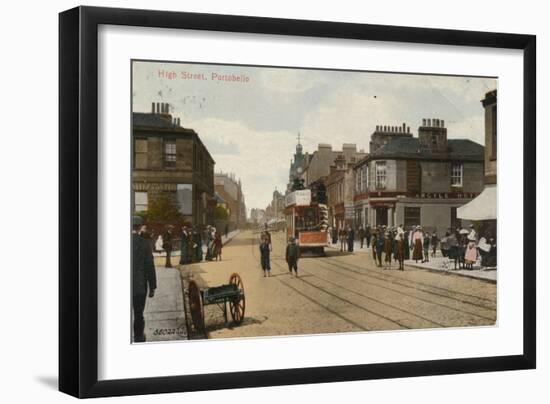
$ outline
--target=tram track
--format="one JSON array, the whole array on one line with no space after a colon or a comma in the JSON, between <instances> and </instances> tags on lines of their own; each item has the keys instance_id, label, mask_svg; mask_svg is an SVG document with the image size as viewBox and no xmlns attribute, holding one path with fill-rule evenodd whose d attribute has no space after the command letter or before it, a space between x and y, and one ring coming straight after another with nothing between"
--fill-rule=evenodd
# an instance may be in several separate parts
<instances>
[{"instance_id":1,"label":"tram track","mask_svg":"<svg viewBox=\"0 0 550 404\"><path fill-rule=\"evenodd\" d=\"M474 295L469 294L452 289L431 285L423 282L407 279L390 274L384 273L377 271L351 263L346 263L346 267L332 257L322 257L318 263L323 263L328 260L332 265L352 273L386 282L392 283L396 285L424 292L433 295L457 301L463 304L467 304L490 311L496 312L496 307L491 307L487 305L479 303L480 301L494 303L493 300ZM463 297L472 298L468 300ZM475 300L479 301L478 303L471 300ZM358 271L352 268L358 268ZM429 289L435 289L436 291Z\"/></svg>"},{"instance_id":2,"label":"tram track","mask_svg":"<svg viewBox=\"0 0 550 404\"><path fill-rule=\"evenodd\" d=\"M324 270L329 270L356 282L387 290L417 301L440 308L452 311L471 320L472 317L491 322L496 321L496 317L489 314L474 312L460 308L451 306L443 302L410 294L398 289L361 279L342 272L340 270L334 271L334 266L348 271L346 267L331 260L330 264L322 263L327 258L322 258L316 264ZM302 266L300 273L312 276L316 279L329 284L337 288L369 300L381 305L408 315L412 316L439 327L451 327L455 324L445 324L438 320L426 317L359 292L339 283L326 278L317 273L313 273L308 270L304 270ZM389 279L353 270L348 270L352 273L357 273L362 276L382 282L419 291L428 295L437 296L437 299L442 299L468 305L491 312L496 312L496 309L464 299L436 292L415 286L404 284L402 279L397 279L401 282L396 282L395 277ZM333 293L305 279L300 279L305 283L312 287L350 304L357 306L356 304ZM371 314L382 317L390 321L395 322L393 319L370 310ZM272 263L279 267L282 266L273 259ZM437 288L446 290L448 294L455 291L443 288ZM401 326L405 328L410 328L400 322L396 322ZM356 265L348 263L350 265L357 267ZM460 294L467 295L460 292L456 292ZM282 257L277 254L277 258ZM421 282L411 282L420 284ZM366 309L361 306L360 309Z\"/></svg>"}]
</instances>

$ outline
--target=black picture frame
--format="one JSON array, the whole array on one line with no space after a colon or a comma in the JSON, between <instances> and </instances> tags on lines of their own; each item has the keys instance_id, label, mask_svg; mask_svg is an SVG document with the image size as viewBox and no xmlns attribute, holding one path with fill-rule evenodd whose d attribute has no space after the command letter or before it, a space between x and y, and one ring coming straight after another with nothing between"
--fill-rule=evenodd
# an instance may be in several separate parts
<instances>
[{"instance_id":1,"label":"black picture frame","mask_svg":"<svg viewBox=\"0 0 550 404\"><path fill-rule=\"evenodd\" d=\"M536 364L536 123L536 36L528 35L403 27L332 22L144 10L80 7L59 13L59 246L59 295L59 390L80 398L299 384L510 370L535 368ZM473 358L289 369L98 381L98 229L98 27L102 24L165 28L380 41L518 49L523 51L524 68L523 85L523 167L524 171L523 206L524 233L531 236L523 238L523 353L519 355Z\"/></svg>"}]
</instances>

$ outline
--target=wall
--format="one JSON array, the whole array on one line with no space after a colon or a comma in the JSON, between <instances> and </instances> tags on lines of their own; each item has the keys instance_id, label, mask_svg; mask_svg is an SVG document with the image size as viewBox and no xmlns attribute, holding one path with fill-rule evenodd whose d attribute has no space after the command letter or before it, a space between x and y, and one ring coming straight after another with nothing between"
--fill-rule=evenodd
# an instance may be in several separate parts
<instances>
[{"instance_id":1,"label":"wall","mask_svg":"<svg viewBox=\"0 0 550 404\"><path fill-rule=\"evenodd\" d=\"M57 129L58 125L57 106L57 12L83 3L75 0L61 0L55 3L32 1L6 3L3 9L4 20L1 28L4 62L0 66L3 94L0 107L10 119L6 119L3 127L8 147L0 148L0 173L9 173L18 166L17 175L3 175L4 187L14 197L2 199L4 238L3 274L5 287L0 297L4 330L0 347L2 362L0 369L5 381L1 394L6 403L75 403L74 399L56 391L57 359L57 265L59 255L57 239ZM112 403L193 403L216 402L249 404L314 401L319 404L353 400L372 402L437 404L547 402L550 375L550 323L547 309L550 305L550 273L541 264L538 273L539 334L538 365L536 370L334 383L131 397L96 401ZM550 110L550 101L544 95L550 88L550 27L545 3L538 1L507 2L488 0L483 2L466 0L443 8L441 1L358 2L350 0L310 3L291 0L273 2L204 0L199 3L158 0L154 3L143 0L89 0L85 4L114 7L125 7L309 19L502 32L534 33L538 34L538 117ZM544 175L545 151L550 149L550 120L538 118L538 242L539 262L543 262L544 247L550 243L550 235L544 229L550 227L549 210L541 208L550 197L550 188ZM41 227L48 230L50 235L29 250L11 240L24 239L36 226L36 195L45 195L40 204ZM27 149L29 165L21 167L17 141L26 138L33 147ZM20 123L29 121L29 108L42 129L35 131Z\"/></svg>"}]
</instances>

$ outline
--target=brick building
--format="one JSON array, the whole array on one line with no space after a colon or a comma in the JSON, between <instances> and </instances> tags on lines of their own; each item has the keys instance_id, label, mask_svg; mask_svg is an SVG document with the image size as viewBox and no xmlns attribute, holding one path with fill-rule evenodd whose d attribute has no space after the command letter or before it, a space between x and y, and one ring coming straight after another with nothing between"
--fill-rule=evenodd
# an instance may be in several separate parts
<instances>
[{"instance_id":1,"label":"brick building","mask_svg":"<svg viewBox=\"0 0 550 404\"><path fill-rule=\"evenodd\" d=\"M194 225L205 225L212 220L212 208L215 204L214 195L214 161L195 130L181 127L180 120L172 117L167 103L153 103L151 113L132 113L133 144L132 175L133 192L132 201L134 211L146 211L160 195L169 196L184 216L184 220Z\"/></svg>"},{"instance_id":2,"label":"brick building","mask_svg":"<svg viewBox=\"0 0 550 404\"><path fill-rule=\"evenodd\" d=\"M457 214L457 208L469 202L483 190L484 182L484 147L470 140L464 139L448 139L444 121L437 119L423 119L422 125L418 129L418 138L398 130L395 137L388 136L383 144L373 149L367 158L360 160L354 167L355 194L354 198L356 225L387 225L392 226L403 224L407 227L420 224L429 231L436 231L440 234L450 227L455 227L460 224ZM372 147L377 142L371 142Z\"/></svg>"}]
</instances>

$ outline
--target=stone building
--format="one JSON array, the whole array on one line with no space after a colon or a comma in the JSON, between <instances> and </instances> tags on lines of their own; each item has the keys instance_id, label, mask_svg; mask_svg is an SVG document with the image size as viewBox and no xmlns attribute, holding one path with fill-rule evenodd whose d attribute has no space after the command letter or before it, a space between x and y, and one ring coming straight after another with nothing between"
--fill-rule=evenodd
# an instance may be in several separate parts
<instances>
[{"instance_id":1,"label":"stone building","mask_svg":"<svg viewBox=\"0 0 550 404\"><path fill-rule=\"evenodd\" d=\"M285 200L285 196L280 192L276 188L272 195L272 199L270 203L266 209L266 218L269 220L273 219L278 220L284 219Z\"/></svg>"},{"instance_id":2,"label":"stone building","mask_svg":"<svg viewBox=\"0 0 550 404\"><path fill-rule=\"evenodd\" d=\"M441 235L448 227L456 227L461 223L457 215L457 208L472 200L484 189L484 146L467 139L448 139L444 121L437 119L423 119L422 125L418 129L418 137L404 136L398 131L395 137L388 137L385 143L371 151L368 157L361 160L353 167L354 175L355 193L354 198L356 225L385 225L394 226L402 224L408 227L420 224L429 231L436 231Z\"/></svg>"},{"instance_id":3,"label":"stone building","mask_svg":"<svg viewBox=\"0 0 550 404\"><path fill-rule=\"evenodd\" d=\"M153 103L151 113L132 113L133 149L133 163L132 179L133 189L132 202L134 211L146 211L162 195L172 199L188 223L195 225L206 225L211 219L212 209L215 205L213 176L215 162L198 135L194 130L182 127L179 119L173 118L169 111L169 105L164 103Z\"/></svg>"},{"instance_id":4,"label":"stone building","mask_svg":"<svg viewBox=\"0 0 550 404\"><path fill-rule=\"evenodd\" d=\"M492 91L487 92L481 102L484 109L485 127L485 135L484 172L485 186L482 193L472 201L459 209L458 213L458 217L466 220L480 221L479 232L488 238L496 238L497 222L497 90Z\"/></svg>"},{"instance_id":5,"label":"stone building","mask_svg":"<svg viewBox=\"0 0 550 404\"><path fill-rule=\"evenodd\" d=\"M234 174L229 174L220 172L215 174L214 182L215 186L215 191L225 200L226 207L229 212L229 224L231 229L242 228L246 225L246 209L244 195L242 189L241 179L237 180Z\"/></svg>"},{"instance_id":6,"label":"stone building","mask_svg":"<svg viewBox=\"0 0 550 404\"><path fill-rule=\"evenodd\" d=\"M354 226L354 204L353 200L354 194L354 172L353 168L356 161L354 156L349 161L344 154L337 156L330 168L330 173L325 179L328 199L329 225L339 229L349 225Z\"/></svg>"},{"instance_id":7,"label":"stone building","mask_svg":"<svg viewBox=\"0 0 550 404\"><path fill-rule=\"evenodd\" d=\"M330 173L330 167L333 165L336 158L342 156L344 157L346 161L357 161L366 156L366 153L362 150L357 151L357 145L344 143L341 151L333 150L331 144L318 143L318 149L311 154L306 153L305 165L302 171L302 176L305 186L308 187L313 183L326 178Z\"/></svg>"}]
</instances>

